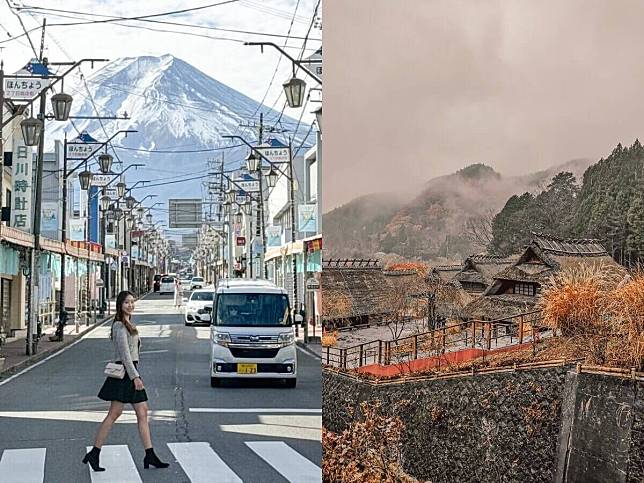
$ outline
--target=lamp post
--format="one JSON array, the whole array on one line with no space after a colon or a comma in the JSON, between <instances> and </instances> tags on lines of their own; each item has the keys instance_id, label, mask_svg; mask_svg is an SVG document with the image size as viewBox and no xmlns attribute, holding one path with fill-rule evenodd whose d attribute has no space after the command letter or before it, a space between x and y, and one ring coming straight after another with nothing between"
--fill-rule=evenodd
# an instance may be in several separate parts
<instances>
[{"instance_id":1,"label":"lamp post","mask_svg":"<svg viewBox=\"0 0 644 483\"><path fill-rule=\"evenodd\" d=\"M296 239L296 234L295 225L296 221L295 204L295 189L294 180L295 182L291 145L289 148L288 174L279 169L276 164L270 160L258 149L250 144L247 140L240 136L236 135L225 135L221 137L232 139L237 139L245 144L260 158L269 164L270 170L266 177L268 187L274 187L280 174L289 181L289 200L291 215L291 244L294 246ZM292 258L293 286L293 294L294 310L299 310L297 275L297 259L294 252ZM260 183L260 200L262 197L262 189ZM259 174L262 171L260 165ZM306 325L305 327L305 338L306 336ZM264 267L265 272L267 267Z\"/></svg>"},{"instance_id":2,"label":"lamp post","mask_svg":"<svg viewBox=\"0 0 644 483\"><path fill-rule=\"evenodd\" d=\"M68 171L68 160L67 149L68 143L66 135L64 141L63 166L62 206L61 235L62 243L66 247L67 239L67 205L68 179L71 174L82 166L85 166L85 171L87 171L87 162L93 155L93 153L80 161L75 167ZM65 310L65 296L66 282L65 278L66 268L66 256L64 253L61 258L61 279L60 300L59 304L61 312ZM116 132L104 142L86 143L87 144L97 144L99 149L107 146L114 138L120 134L136 133L136 130L120 130ZM131 164L122 171L119 176L132 167L144 166L141 164ZM104 158L101 168L107 164L108 160ZM83 177L87 180L88 176L86 173ZM100 157L105 155L99 156L99 166L101 163ZM116 178L107 183L111 184ZM102 116L95 119L104 119ZM91 181L91 172L88 179ZM87 183L88 188L90 183Z\"/></svg>"}]
</instances>

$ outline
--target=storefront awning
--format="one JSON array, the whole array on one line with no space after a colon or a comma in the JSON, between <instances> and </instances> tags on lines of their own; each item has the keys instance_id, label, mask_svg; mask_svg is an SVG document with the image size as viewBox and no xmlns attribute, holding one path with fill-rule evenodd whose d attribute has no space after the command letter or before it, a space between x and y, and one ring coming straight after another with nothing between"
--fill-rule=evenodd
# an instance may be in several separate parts
<instances>
[{"instance_id":1,"label":"storefront awning","mask_svg":"<svg viewBox=\"0 0 644 483\"><path fill-rule=\"evenodd\" d=\"M275 258L287 256L293 254L298 254L303 252L303 240L298 240L293 243L290 242L279 247L271 248L267 250L265 258L264 257L265 262Z\"/></svg>"},{"instance_id":2,"label":"storefront awning","mask_svg":"<svg viewBox=\"0 0 644 483\"><path fill-rule=\"evenodd\" d=\"M32 234L13 228L0 224L0 240L1 240L17 245L25 247L33 248L34 244L34 238Z\"/></svg>"}]
</instances>

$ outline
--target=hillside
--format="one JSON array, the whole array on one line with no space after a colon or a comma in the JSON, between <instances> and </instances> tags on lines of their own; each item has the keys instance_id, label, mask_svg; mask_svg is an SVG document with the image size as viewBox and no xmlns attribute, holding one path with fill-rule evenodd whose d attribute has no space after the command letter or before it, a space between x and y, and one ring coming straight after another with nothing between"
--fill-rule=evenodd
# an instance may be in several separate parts
<instances>
[{"instance_id":1,"label":"hillside","mask_svg":"<svg viewBox=\"0 0 644 483\"><path fill-rule=\"evenodd\" d=\"M508 198L515 194L540 191L554 175L561 171L572 171L581 181L581 176L591 162L585 159L577 159L542 171L520 176L506 177L484 164L470 165L452 174L431 179L427 182L419 193L413 194L406 201L402 195L379 194L360 197L324 215L325 257L367 257L379 253L395 253L408 258L418 258L426 260L458 260L484 249L478 233L504 205Z\"/></svg>"}]
</instances>

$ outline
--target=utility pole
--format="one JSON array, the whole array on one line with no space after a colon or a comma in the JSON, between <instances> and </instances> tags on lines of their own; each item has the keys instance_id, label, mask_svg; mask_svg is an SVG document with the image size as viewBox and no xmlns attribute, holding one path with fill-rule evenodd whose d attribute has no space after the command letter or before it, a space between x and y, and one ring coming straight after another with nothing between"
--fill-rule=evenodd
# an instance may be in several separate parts
<instances>
[{"instance_id":1,"label":"utility pole","mask_svg":"<svg viewBox=\"0 0 644 483\"><path fill-rule=\"evenodd\" d=\"M26 354L31 355L35 353L34 332L37 331L39 324L39 296L40 280L38 267L40 252L41 211L42 191L43 164L44 156L44 141L45 133L44 124L46 112L46 90L43 90L40 95L39 118L43 123L43 127L40 132L40 137L38 145L34 210L33 221L34 246L31 252L31 258L30 275L31 279L30 306L29 316L27 325ZM42 32L40 50L40 62L44 64L44 42L46 19L43 20Z\"/></svg>"}]
</instances>

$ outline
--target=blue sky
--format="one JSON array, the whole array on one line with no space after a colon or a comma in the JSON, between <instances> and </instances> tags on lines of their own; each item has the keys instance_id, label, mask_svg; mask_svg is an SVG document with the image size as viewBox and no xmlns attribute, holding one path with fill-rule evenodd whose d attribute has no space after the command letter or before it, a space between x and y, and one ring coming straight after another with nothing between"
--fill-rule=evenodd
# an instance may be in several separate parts
<instances>
[{"instance_id":1,"label":"blue sky","mask_svg":"<svg viewBox=\"0 0 644 483\"><path fill-rule=\"evenodd\" d=\"M67 61L90 57L111 59L127 56L172 54L192 64L212 77L253 98L279 110L285 102L281 84L291 76L291 64L271 48L266 48L262 54L259 47L250 47L224 38L251 41L272 41L282 47L285 38L272 37L216 30L196 29L173 25L129 21L121 23L155 29L197 33L214 38L205 38L122 26L114 23L47 27L46 56L52 61ZM293 20L287 52L297 58L305 38L318 0L238 0L232 3L172 16L155 17L154 20L195 24L211 27L286 35ZM215 1L161 0L149 1L118 0L30 0L26 1L8 0L13 5L58 9L77 12L129 17L152 14L206 5ZM0 57L4 60L6 73L15 72L35 55L24 37L0 45ZM10 11L6 0L0 0L0 40L6 40L23 32L17 17ZM20 13L24 26L29 30L42 24L43 17L47 17L47 25L80 21L56 15L51 11L31 10ZM319 40L308 40L305 58L322 45ZM310 104L304 108L303 121L312 122L314 105ZM37 51L40 44L40 31L33 31L31 37ZM321 29L312 27L309 39L321 39ZM300 111L287 108L289 116L299 118ZM279 60L280 64L274 82L270 83ZM91 74L89 67L83 67L85 75ZM86 16L89 21L98 18ZM70 14L58 12L61 16Z\"/></svg>"}]
</instances>

